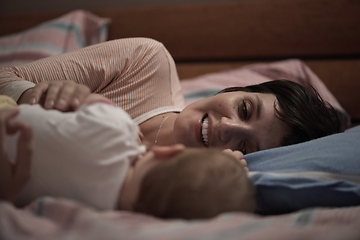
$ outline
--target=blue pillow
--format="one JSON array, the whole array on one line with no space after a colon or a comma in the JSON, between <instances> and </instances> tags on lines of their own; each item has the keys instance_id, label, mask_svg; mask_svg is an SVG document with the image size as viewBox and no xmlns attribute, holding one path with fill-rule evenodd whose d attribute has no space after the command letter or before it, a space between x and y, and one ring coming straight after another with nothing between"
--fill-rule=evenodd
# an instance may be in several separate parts
<instances>
[{"instance_id":1,"label":"blue pillow","mask_svg":"<svg viewBox=\"0 0 360 240\"><path fill-rule=\"evenodd\" d=\"M258 212L264 214L274 214L294 211L308 207L339 207L360 205L360 126L348 130L344 133L336 134L296 145L289 146L266 150L249 154L245 156L250 171L249 175L255 186L257 191L258 203Z\"/></svg>"}]
</instances>

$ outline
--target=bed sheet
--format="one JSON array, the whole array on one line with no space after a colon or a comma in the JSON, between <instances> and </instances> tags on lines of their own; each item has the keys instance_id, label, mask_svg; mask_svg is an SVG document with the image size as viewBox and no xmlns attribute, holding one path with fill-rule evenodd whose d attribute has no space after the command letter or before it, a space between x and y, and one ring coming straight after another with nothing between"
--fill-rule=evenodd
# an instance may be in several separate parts
<instances>
[{"instance_id":1,"label":"bed sheet","mask_svg":"<svg viewBox=\"0 0 360 240\"><path fill-rule=\"evenodd\" d=\"M0 202L0 239L15 239L19 240L26 239L50 239L54 240L67 239L100 239L104 240L111 239L139 239L146 240L154 239L158 240L165 239L170 240L174 239L225 240L236 239L240 240L251 239L283 240L296 239L330 239L334 240L339 239L356 240L360 239L360 207L330 209L322 208L307 209L294 213L276 216L270 216L266 217L253 214L237 213L226 213L209 220L195 220L191 221L177 220L163 220L139 214L117 211L99 212L73 201L63 199L43 198L36 201L23 210L16 209L10 203Z\"/></svg>"}]
</instances>

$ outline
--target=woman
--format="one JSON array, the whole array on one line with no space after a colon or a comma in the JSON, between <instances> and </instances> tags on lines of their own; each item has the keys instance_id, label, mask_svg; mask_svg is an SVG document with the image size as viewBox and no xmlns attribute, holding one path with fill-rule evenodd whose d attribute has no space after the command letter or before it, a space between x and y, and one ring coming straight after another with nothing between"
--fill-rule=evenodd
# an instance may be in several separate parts
<instances>
[{"instance_id":1,"label":"woman","mask_svg":"<svg viewBox=\"0 0 360 240\"><path fill-rule=\"evenodd\" d=\"M76 109L83 98L91 92L103 95L128 112L133 119L139 124L144 144L148 147L155 145L168 145L180 143L190 147L215 147L223 149L228 148L248 153L313 139L341 131L340 122L334 109L328 106L312 91L308 91L293 83L283 82L267 83L249 88L229 89L215 96L194 103L183 109L184 103L174 61L162 44L154 40L142 38L131 38L112 41L88 47L80 50L41 60L21 66L0 70L0 93L11 97L19 103L41 103L47 109L55 108L64 111Z\"/></svg>"}]
</instances>

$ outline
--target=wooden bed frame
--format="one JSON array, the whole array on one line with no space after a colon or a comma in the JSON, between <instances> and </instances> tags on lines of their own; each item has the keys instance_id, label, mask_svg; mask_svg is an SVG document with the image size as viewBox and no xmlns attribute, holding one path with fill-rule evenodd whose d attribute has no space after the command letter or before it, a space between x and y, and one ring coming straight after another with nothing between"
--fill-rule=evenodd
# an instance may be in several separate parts
<instances>
[{"instance_id":1,"label":"wooden bed frame","mask_svg":"<svg viewBox=\"0 0 360 240\"><path fill-rule=\"evenodd\" d=\"M360 2L355 0L338 0L334 1L324 0L255 0L248 1L221 3L194 4L167 6L122 8L116 9L86 9L99 16L110 18L109 39L140 36L153 38L159 41L163 42L176 61L180 79L193 77L205 73L228 69L256 62L266 62L291 58L298 58L303 60L323 81L351 116L354 125L360 123L360 19ZM58 17L67 12L61 11L0 15L0 36L27 29L45 21Z\"/></svg>"}]
</instances>

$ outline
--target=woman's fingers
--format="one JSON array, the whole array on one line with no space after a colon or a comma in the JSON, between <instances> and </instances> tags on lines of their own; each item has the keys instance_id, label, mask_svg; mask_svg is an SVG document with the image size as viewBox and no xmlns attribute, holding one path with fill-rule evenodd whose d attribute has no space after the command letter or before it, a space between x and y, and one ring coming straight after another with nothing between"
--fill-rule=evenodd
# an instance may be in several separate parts
<instances>
[{"instance_id":1,"label":"woman's fingers","mask_svg":"<svg viewBox=\"0 0 360 240\"><path fill-rule=\"evenodd\" d=\"M23 94L25 98L26 103L31 104L41 104L41 99L42 101L43 96L46 92L47 91L49 86L49 82L41 82L37 84L36 83L35 87L31 88L29 94L26 92ZM25 102L23 101L21 102L19 102L19 104ZM26 96L27 95L29 96Z\"/></svg>"},{"instance_id":2,"label":"woman's fingers","mask_svg":"<svg viewBox=\"0 0 360 240\"><path fill-rule=\"evenodd\" d=\"M69 80L70 81L57 81L43 82L39 83L34 87L24 92L18 102L19 104L24 103L34 104L38 104L42 105L46 109L56 109L64 112L69 111L75 110L84 99L91 93L90 89L86 85L80 84L74 82Z\"/></svg>"},{"instance_id":3,"label":"woman's fingers","mask_svg":"<svg viewBox=\"0 0 360 240\"><path fill-rule=\"evenodd\" d=\"M64 112L69 111L75 110L83 99L90 94L90 90L87 86L70 81L60 81L58 82L54 82L49 86L48 91L46 98L46 102L48 105L45 104L45 108L50 109L56 109Z\"/></svg>"},{"instance_id":4,"label":"woman's fingers","mask_svg":"<svg viewBox=\"0 0 360 240\"><path fill-rule=\"evenodd\" d=\"M58 98L59 93L61 90L63 86L63 83L60 81L56 81L54 82L49 82L48 85L46 92L43 92L45 98L45 102L43 103L43 107L46 109L54 109L56 105L55 104Z\"/></svg>"},{"instance_id":5,"label":"woman's fingers","mask_svg":"<svg viewBox=\"0 0 360 240\"><path fill-rule=\"evenodd\" d=\"M77 84L76 87L73 92L72 96L69 100L69 105L72 110L76 110L79 106L91 93L90 88L85 85L81 84Z\"/></svg>"},{"instance_id":6,"label":"woman's fingers","mask_svg":"<svg viewBox=\"0 0 360 240\"><path fill-rule=\"evenodd\" d=\"M55 98L54 104L54 108L57 109L61 111L68 111L70 108L73 95L76 90L76 83L70 82L63 82L61 87L60 89L56 89L57 93L56 100Z\"/></svg>"}]
</instances>

